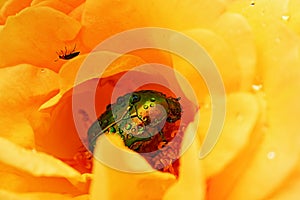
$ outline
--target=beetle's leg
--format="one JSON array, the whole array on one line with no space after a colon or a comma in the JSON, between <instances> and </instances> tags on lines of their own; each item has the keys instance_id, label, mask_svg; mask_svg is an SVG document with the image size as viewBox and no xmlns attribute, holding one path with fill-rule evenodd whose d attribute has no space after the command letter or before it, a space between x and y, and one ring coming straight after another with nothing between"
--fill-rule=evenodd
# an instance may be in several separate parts
<instances>
[{"instance_id":1,"label":"beetle's leg","mask_svg":"<svg viewBox=\"0 0 300 200\"><path fill-rule=\"evenodd\" d=\"M161 131L159 131L159 133L162 139L162 141L166 142L167 141L163 132Z\"/></svg>"},{"instance_id":2,"label":"beetle's leg","mask_svg":"<svg viewBox=\"0 0 300 200\"><path fill-rule=\"evenodd\" d=\"M100 132L95 135L92 140L91 143L94 143L97 138L102 134L104 133L111 127L122 121L127 113L129 112L132 107L133 106L128 106L128 107L122 116L117 120L112 123L106 127ZM130 117L132 117L131 115Z\"/></svg>"}]
</instances>

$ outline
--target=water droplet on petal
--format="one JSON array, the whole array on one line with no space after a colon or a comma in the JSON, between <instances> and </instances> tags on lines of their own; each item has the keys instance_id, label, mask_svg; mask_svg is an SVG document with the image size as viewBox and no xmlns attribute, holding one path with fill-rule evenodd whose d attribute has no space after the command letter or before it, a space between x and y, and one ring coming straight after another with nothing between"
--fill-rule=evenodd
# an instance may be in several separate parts
<instances>
[{"instance_id":1,"label":"water droplet on petal","mask_svg":"<svg viewBox=\"0 0 300 200\"><path fill-rule=\"evenodd\" d=\"M131 127L131 123L130 125L129 123L125 125L125 129L128 130L130 130L132 126Z\"/></svg>"},{"instance_id":2,"label":"water droplet on petal","mask_svg":"<svg viewBox=\"0 0 300 200\"><path fill-rule=\"evenodd\" d=\"M262 84L253 84L252 87L252 89L256 92L260 91L262 88Z\"/></svg>"},{"instance_id":3,"label":"water droplet on petal","mask_svg":"<svg viewBox=\"0 0 300 200\"><path fill-rule=\"evenodd\" d=\"M276 156L276 153L274 151L270 151L269 153L268 151L267 157L269 160L273 160Z\"/></svg>"},{"instance_id":4,"label":"water droplet on petal","mask_svg":"<svg viewBox=\"0 0 300 200\"><path fill-rule=\"evenodd\" d=\"M148 109L148 105L144 105L143 107L144 109Z\"/></svg>"},{"instance_id":5,"label":"water droplet on petal","mask_svg":"<svg viewBox=\"0 0 300 200\"><path fill-rule=\"evenodd\" d=\"M238 113L236 115L236 119L238 122L242 122L244 118L243 118L242 114Z\"/></svg>"},{"instance_id":6,"label":"water droplet on petal","mask_svg":"<svg viewBox=\"0 0 300 200\"><path fill-rule=\"evenodd\" d=\"M281 19L285 21L289 21L290 17L289 15L282 15Z\"/></svg>"},{"instance_id":7,"label":"water droplet on petal","mask_svg":"<svg viewBox=\"0 0 300 200\"><path fill-rule=\"evenodd\" d=\"M43 67L40 71L43 73L44 71L45 73L45 69Z\"/></svg>"},{"instance_id":8,"label":"water droplet on petal","mask_svg":"<svg viewBox=\"0 0 300 200\"><path fill-rule=\"evenodd\" d=\"M255 1L251 1L250 6L253 6L251 7L255 6Z\"/></svg>"}]
</instances>

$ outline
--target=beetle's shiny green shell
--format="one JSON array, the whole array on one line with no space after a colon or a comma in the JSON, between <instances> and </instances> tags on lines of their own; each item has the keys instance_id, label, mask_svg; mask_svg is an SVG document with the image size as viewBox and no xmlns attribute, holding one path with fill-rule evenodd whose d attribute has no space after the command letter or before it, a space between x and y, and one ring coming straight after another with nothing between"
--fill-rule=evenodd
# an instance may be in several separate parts
<instances>
[{"instance_id":1,"label":"beetle's shiny green shell","mask_svg":"<svg viewBox=\"0 0 300 200\"><path fill-rule=\"evenodd\" d=\"M127 94L118 98L116 102L107 106L106 111L99 117L97 121L93 123L88 132L89 149L93 152L97 138L104 133L115 133L121 136L126 146L136 151L139 146L134 144L138 142L148 141L152 139L154 135L159 134L163 135L162 129L166 123L174 123L181 118L181 106L179 102L179 98L167 97L163 93L151 90L143 90Z\"/></svg>"}]
</instances>

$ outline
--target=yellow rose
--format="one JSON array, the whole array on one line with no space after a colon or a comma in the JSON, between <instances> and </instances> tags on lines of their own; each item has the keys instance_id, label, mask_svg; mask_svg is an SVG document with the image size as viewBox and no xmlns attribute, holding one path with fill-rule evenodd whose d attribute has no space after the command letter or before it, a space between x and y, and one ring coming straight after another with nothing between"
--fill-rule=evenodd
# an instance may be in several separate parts
<instances>
[{"instance_id":1,"label":"yellow rose","mask_svg":"<svg viewBox=\"0 0 300 200\"><path fill-rule=\"evenodd\" d=\"M295 0L285 1L263 0L259 1L239 0L234 1L208 0L190 0L182 2L171 0L162 1L76 0L38 0L28 1L9 0L0 2L0 45L0 86L1 90L0 119L1 128L0 146L2 154L0 156L0 199L93 199L219 199L298 199L299 171L299 142L296 116L300 111L297 101L299 86L299 28L298 24L300 17L297 11L300 3ZM178 177L168 172L155 171L150 173L134 174L115 170L92 158L84 147L74 124L71 101L74 84L79 69L88 56L99 56L118 57L103 75L107 89L97 96L110 96L116 80L123 73L145 63L158 63L170 66L186 78L196 93L200 109L196 116L200 116L199 127L196 121L189 123L184 133L183 143L191 139L193 133L197 133L196 139L188 150L179 158ZM152 49L139 50L122 55L115 52L91 52L97 45L111 36L126 30L153 26L172 29L183 33L192 38L205 49L220 71L226 91L226 118L219 140L211 152L205 158L199 159L200 148L209 128L213 109L207 87L200 74L185 60L168 52ZM122 149L130 152L135 156L133 162L122 161L130 167L141 166L151 170L149 163L138 154L127 149L119 138L113 135L109 138ZM110 98L95 107L99 116ZM69 60L59 59L78 51L81 54ZM105 150L103 146L97 145L95 153L99 155ZM187 89L180 80L173 80L181 86L183 91ZM89 79L98 78L99 73L89 74ZM91 80L82 80L81 85L88 84ZM103 144L103 138L99 137L98 144ZM176 45L176 37L169 44ZM110 156L117 158L120 155L111 153Z\"/></svg>"}]
</instances>

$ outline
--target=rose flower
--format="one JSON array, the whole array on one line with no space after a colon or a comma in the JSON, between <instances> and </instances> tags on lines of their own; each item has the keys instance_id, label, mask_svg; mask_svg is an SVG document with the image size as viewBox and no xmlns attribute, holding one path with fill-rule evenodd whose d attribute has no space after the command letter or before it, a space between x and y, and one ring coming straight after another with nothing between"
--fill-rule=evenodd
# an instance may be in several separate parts
<instances>
[{"instance_id":1,"label":"rose flower","mask_svg":"<svg viewBox=\"0 0 300 200\"><path fill-rule=\"evenodd\" d=\"M0 4L0 83L1 93L0 178L0 199L72 199L76 200L123 199L161 199L166 200L199 199L298 199L300 194L298 190L300 184L298 122L296 117L300 112L300 107L297 102L300 89L299 50L299 2L294 0L287 1L213 0L164 1L74 0L2 0ZM160 40L154 37L147 37L145 44L154 47L163 43L173 48L180 46L186 52L192 52L195 58L202 56L199 52L190 51L190 47L179 44L178 36L183 34L203 48L220 74L224 86L213 91L205 74L210 76L211 68L204 70L201 75L189 60L172 52L157 48L144 48L126 52L121 51L123 47L134 46L142 36L128 42L124 39L118 49L109 48L97 49L104 42L125 31L153 27L176 31L178 35ZM145 99L156 94L155 106L164 108L167 112L166 122L157 135L146 141L141 139L131 142L127 128L122 122L129 119L136 124L142 120L135 105L141 102L144 109L154 113L150 125L158 116L164 116L158 108L152 109ZM220 108L214 103L225 100L224 120L217 121L222 127L211 146L207 147L210 130L214 130L213 116ZM136 91L138 98L118 117L114 117L111 113L122 110L118 105L124 99L134 97L125 95ZM161 81L167 85L151 84L143 85L134 90L136 82L150 78ZM167 70L168 74L161 70L142 70L150 63ZM148 151L162 152L169 145L173 151L147 156ZM93 125L99 124L103 130L90 135ZM124 170L118 170L102 160L121 165ZM131 73L133 78L122 85L122 78ZM119 95L114 95L113 90L128 88ZM98 70L105 65L109 66L104 71ZM82 70L85 65L90 67L88 71Z\"/></svg>"}]
</instances>

